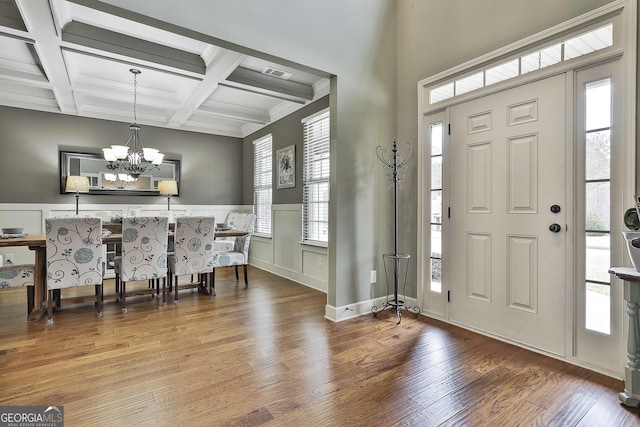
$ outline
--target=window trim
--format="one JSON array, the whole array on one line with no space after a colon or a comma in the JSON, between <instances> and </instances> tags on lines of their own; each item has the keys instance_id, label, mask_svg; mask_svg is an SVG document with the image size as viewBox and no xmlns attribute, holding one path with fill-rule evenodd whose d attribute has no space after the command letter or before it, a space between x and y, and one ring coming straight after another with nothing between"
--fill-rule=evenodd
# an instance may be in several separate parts
<instances>
[{"instance_id":1,"label":"window trim","mask_svg":"<svg viewBox=\"0 0 640 427\"><path fill-rule=\"evenodd\" d=\"M630 56L629 51L635 47L635 43L626 36L628 24L625 15L632 16L635 12L627 0L617 0L580 16L531 36L422 80L418 82L419 100L419 113L426 115L439 111L448 106L464 102L501 91L505 89L567 71L577 69L587 65L619 58L624 54ZM599 50L534 71L462 94L447 98L430 104L430 91L458 80L536 51L544 49L556 43L565 41L577 36L602 27L608 24L613 24L613 45L604 49Z\"/></svg>"},{"instance_id":2,"label":"window trim","mask_svg":"<svg viewBox=\"0 0 640 427\"><path fill-rule=\"evenodd\" d=\"M256 216L255 230L254 235L268 238L272 237L272 212L273 190L273 139L271 133L253 141L254 151L253 192L253 212ZM259 212L257 191L269 190L271 196L268 205L268 218L263 219ZM262 156L258 156L258 149L266 149ZM257 179L259 174L264 175L264 180ZM265 168L259 167L260 161L264 162Z\"/></svg>"},{"instance_id":3,"label":"window trim","mask_svg":"<svg viewBox=\"0 0 640 427\"><path fill-rule=\"evenodd\" d=\"M326 160L329 164L326 169L326 175L323 167L321 173L322 177L313 180L312 184L314 185L326 183L327 189L326 195L327 197L326 201L317 202L327 207L324 211L327 221L316 221L326 223L328 233L329 220L330 154L330 117L329 108L324 109L302 119L301 121L303 129L303 156L302 191L303 195L302 200L302 229L301 244L310 245L320 247L328 247L328 234L327 235L327 241L309 238L309 203L308 196L309 181L308 173L309 175L310 160L308 154L307 125L311 123L316 123L326 120L326 129L323 129L322 136L312 143L316 146L326 150L326 156L321 157L323 162Z\"/></svg>"}]
</instances>

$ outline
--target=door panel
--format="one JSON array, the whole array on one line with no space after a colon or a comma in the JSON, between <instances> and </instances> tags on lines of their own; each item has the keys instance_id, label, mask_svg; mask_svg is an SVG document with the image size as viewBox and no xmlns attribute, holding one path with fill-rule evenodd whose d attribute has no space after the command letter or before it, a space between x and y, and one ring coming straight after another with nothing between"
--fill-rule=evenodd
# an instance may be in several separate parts
<instances>
[{"instance_id":1,"label":"door panel","mask_svg":"<svg viewBox=\"0 0 640 427\"><path fill-rule=\"evenodd\" d=\"M451 219L451 320L473 328L560 355L565 354L565 210L555 214L549 209L553 205L566 206L566 184L565 180L566 140L565 75L560 75L462 104L450 109L451 133L450 137L451 161L450 179ZM551 232L550 224L559 224L560 232Z\"/></svg>"}]
</instances>

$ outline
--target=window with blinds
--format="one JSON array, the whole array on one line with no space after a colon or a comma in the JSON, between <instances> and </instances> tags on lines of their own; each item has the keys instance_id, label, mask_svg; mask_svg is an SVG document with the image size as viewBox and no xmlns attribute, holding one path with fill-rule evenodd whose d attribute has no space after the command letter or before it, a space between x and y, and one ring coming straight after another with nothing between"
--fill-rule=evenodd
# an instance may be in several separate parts
<instances>
[{"instance_id":1,"label":"window with blinds","mask_svg":"<svg viewBox=\"0 0 640 427\"><path fill-rule=\"evenodd\" d=\"M302 120L303 130L303 242L326 246L328 242L329 200L330 154L329 110L327 109Z\"/></svg>"},{"instance_id":2,"label":"window with blinds","mask_svg":"<svg viewBox=\"0 0 640 427\"><path fill-rule=\"evenodd\" d=\"M254 143L254 198L253 202L254 206L254 214L256 215L255 234L266 236L271 236L271 216L272 194L272 137L270 134L253 142Z\"/></svg>"}]
</instances>

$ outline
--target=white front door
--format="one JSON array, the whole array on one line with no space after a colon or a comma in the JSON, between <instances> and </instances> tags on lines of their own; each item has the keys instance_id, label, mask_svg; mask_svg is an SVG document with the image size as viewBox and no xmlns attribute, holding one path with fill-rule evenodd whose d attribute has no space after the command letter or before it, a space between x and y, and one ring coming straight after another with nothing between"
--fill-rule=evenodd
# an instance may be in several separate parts
<instances>
[{"instance_id":1,"label":"white front door","mask_svg":"<svg viewBox=\"0 0 640 427\"><path fill-rule=\"evenodd\" d=\"M564 74L451 107L450 164L450 320L468 327L560 355L565 355L565 310L566 202L566 121L565 78Z\"/></svg>"}]
</instances>

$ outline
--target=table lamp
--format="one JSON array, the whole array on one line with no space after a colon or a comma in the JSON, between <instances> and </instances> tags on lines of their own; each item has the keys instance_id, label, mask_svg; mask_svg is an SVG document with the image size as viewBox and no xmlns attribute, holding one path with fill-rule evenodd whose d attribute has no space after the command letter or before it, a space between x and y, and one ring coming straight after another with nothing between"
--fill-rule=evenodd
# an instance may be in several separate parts
<instances>
[{"instance_id":1,"label":"table lamp","mask_svg":"<svg viewBox=\"0 0 640 427\"><path fill-rule=\"evenodd\" d=\"M76 216L79 212L79 192L88 193L90 186L89 182L88 177L84 176L71 176L73 175L67 177L65 188L66 192L76 192Z\"/></svg>"},{"instance_id":2,"label":"table lamp","mask_svg":"<svg viewBox=\"0 0 640 427\"><path fill-rule=\"evenodd\" d=\"M158 183L158 187L159 193L163 195L167 195L168 202L168 211L170 211L170 201L171 195L178 194L178 188L176 180L163 180Z\"/></svg>"}]
</instances>

